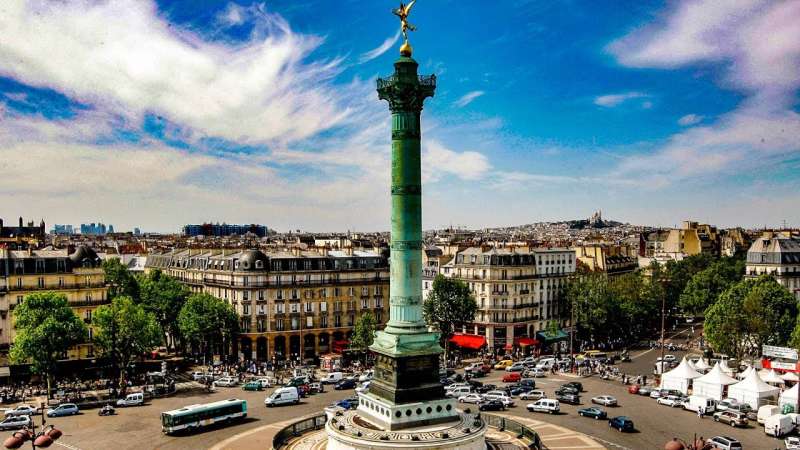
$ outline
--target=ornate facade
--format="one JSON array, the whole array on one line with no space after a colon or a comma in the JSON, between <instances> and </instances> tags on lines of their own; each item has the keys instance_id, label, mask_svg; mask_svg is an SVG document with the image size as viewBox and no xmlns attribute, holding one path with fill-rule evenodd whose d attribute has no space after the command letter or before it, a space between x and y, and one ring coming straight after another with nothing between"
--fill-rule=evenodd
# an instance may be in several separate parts
<instances>
[{"instance_id":1,"label":"ornate facade","mask_svg":"<svg viewBox=\"0 0 800 450\"><path fill-rule=\"evenodd\" d=\"M387 259L377 253L329 251L324 254L315 252L263 252L259 250L194 250L185 249L147 256L146 271L158 269L182 282L194 293L205 292L232 304L240 318L239 356L249 360L266 361L300 357L309 358L346 348L357 318L366 311L372 311L381 327L388 318L389 272Z\"/></svg>"}]
</instances>

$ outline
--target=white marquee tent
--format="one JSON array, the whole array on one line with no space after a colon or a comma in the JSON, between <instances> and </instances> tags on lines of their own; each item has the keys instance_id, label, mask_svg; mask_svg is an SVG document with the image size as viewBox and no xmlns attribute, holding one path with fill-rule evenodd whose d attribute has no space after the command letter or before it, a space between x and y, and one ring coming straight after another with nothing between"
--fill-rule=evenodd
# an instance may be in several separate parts
<instances>
[{"instance_id":1,"label":"white marquee tent","mask_svg":"<svg viewBox=\"0 0 800 450\"><path fill-rule=\"evenodd\" d=\"M748 366L745 370L737 374L736 377L740 379L740 380L745 378L749 376L752 372L756 372L756 369L751 366Z\"/></svg>"},{"instance_id":2,"label":"white marquee tent","mask_svg":"<svg viewBox=\"0 0 800 450\"><path fill-rule=\"evenodd\" d=\"M739 382L725 373L720 367L718 362L709 372L701 377L693 380L693 394L704 396L721 401L724 397L725 387Z\"/></svg>"},{"instance_id":3,"label":"white marquee tent","mask_svg":"<svg viewBox=\"0 0 800 450\"><path fill-rule=\"evenodd\" d=\"M769 384L780 385L786 384L785 382L774 370L770 370L765 374L759 373L763 381Z\"/></svg>"},{"instance_id":4,"label":"white marquee tent","mask_svg":"<svg viewBox=\"0 0 800 450\"><path fill-rule=\"evenodd\" d=\"M721 370L726 373L732 376L734 372L734 370L728 366L727 361L728 360L723 360L719 362Z\"/></svg>"},{"instance_id":5,"label":"white marquee tent","mask_svg":"<svg viewBox=\"0 0 800 450\"><path fill-rule=\"evenodd\" d=\"M800 388L800 384L796 384L790 389L786 390L781 393L779 398L779 402L780 408L787 404L792 406L796 411L798 404L798 395Z\"/></svg>"},{"instance_id":6,"label":"white marquee tent","mask_svg":"<svg viewBox=\"0 0 800 450\"><path fill-rule=\"evenodd\" d=\"M693 379L699 378L703 375L691 368L685 356L679 365L674 369L662 375L660 389L673 389L678 390L685 394L687 393Z\"/></svg>"},{"instance_id":7,"label":"white marquee tent","mask_svg":"<svg viewBox=\"0 0 800 450\"><path fill-rule=\"evenodd\" d=\"M728 387L728 397L734 398L740 402L749 404L753 409L757 409L762 405L770 403L774 404L778 397L780 389L766 383L762 380L757 372L754 369L750 374L741 381Z\"/></svg>"},{"instance_id":8,"label":"white marquee tent","mask_svg":"<svg viewBox=\"0 0 800 450\"><path fill-rule=\"evenodd\" d=\"M793 372L786 372L780 376L781 379L785 381L792 382L796 383L796 382L800 381L800 376L799 378L797 374Z\"/></svg>"},{"instance_id":9,"label":"white marquee tent","mask_svg":"<svg viewBox=\"0 0 800 450\"><path fill-rule=\"evenodd\" d=\"M708 364L704 358L700 358L697 362L693 364L695 369L700 372L704 373L710 369L712 367Z\"/></svg>"}]
</instances>

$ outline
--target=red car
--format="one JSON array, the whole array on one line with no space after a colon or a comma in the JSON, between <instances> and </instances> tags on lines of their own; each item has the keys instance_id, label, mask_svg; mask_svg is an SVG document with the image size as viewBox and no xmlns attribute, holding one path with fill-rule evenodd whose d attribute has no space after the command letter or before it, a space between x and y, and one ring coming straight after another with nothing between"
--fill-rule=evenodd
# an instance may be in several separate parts
<instances>
[{"instance_id":1,"label":"red car","mask_svg":"<svg viewBox=\"0 0 800 450\"><path fill-rule=\"evenodd\" d=\"M628 392L631 394L638 394L640 386L636 384L635 384L628 387Z\"/></svg>"},{"instance_id":2,"label":"red car","mask_svg":"<svg viewBox=\"0 0 800 450\"><path fill-rule=\"evenodd\" d=\"M502 381L506 383L513 383L518 382L521 380L521 376L519 372L511 372L506 374L502 377Z\"/></svg>"}]
</instances>

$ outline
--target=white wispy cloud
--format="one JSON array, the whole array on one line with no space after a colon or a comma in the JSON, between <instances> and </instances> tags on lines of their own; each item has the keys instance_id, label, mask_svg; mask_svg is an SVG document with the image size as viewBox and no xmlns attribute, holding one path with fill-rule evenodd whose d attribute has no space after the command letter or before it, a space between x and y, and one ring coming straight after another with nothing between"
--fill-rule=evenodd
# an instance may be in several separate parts
<instances>
[{"instance_id":1,"label":"white wispy cloud","mask_svg":"<svg viewBox=\"0 0 800 450\"><path fill-rule=\"evenodd\" d=\"M385 53L395 45L398 41L401 35L401 31L399 29L394 35L386 39L382 44L375 48L360 55L359 59L359 63L364 63L379 57Z\"/></svg>"},{"instance_id":2,"label":"white wispy cloud","mask_svg":"<svg viewBox=\"0 0 800 450\"><path fill-rule=\"evenodd\" d=\"M649 97L649 95L641 92L632 91L623 93L602 95L594 98L594 104L603 107L615 107L629 100L645 98ZM648 108L653 105L645 106L648 102L644 102L642 107Z\"/></svg>"},{"instance_id":3,"label":"white wispy cloud","mask_svg":"<svg viewBox=\"0 0 800 450\"><path fill-rule=\"evenodd\" d=\"M649 154L630 156L619 167L619 174L641 174L662 186L689 178L707 177L722 173L740 173L744 170L777 165L797 157L800 152L800 116L792 109L800 83L800 17L800 1L739 0L722 2L708 1L678 1L661 21L638 29L609 45L608 49L623 65L640 68L673 68L705 63L724 63L726 86L739 88L748 97L735 109L720 116L716 122L705 126L691 128L673 136ZM703 117L691 114L680 118L679 123L686 126L701 122Z\"/></svg>"},{"instance_id":4,"label":"white wispy cloud","mask_svg":"<svg viewBox=\"0 0 800 450\"><path fill-rule=\"evenodd\" d=\"M475 90L477 91L472 91L465 94L453 103L457 107L462 108L468 105L481 96L485 95L485 91L479 90Z\"/></svg>"},{"instance_id":5,"label":"white wispy cloud","mask_svg":"<svg viewBox=\"0 0 800 450\"><path fill-rule=\"evenodd\" d=\"M78 0L53 5L21 0L6 0L0 22L5 38L0 41L0 74L22 80L33 85L52 88L82 102L138 120L147 112L152 112L204 134L244 142L287 141L301 139L342 123L351 111L340 107L344 102L337 90L331 89L329 81L340 70L337 61L306 63L303 59L323 42L321 38L294 33L283 18L263 11L258 17L260 31L244 44L230 45L208 42L187 31L176 30L158 13L156 3L150 0L120 0L109 2Z\"/></svg>"},{"instance_id":6,"label":"white wispy cloud","mask_svg":"<svg viewBox=\"0 0 800 450\"><path fill-rule=\"evenodd\" d=\"M705 118L701 115L693 114L688 114L683 116L678 120L678 124L682 126L689 126L694 125L701 122Z\"/></svg>"}]
</instances>

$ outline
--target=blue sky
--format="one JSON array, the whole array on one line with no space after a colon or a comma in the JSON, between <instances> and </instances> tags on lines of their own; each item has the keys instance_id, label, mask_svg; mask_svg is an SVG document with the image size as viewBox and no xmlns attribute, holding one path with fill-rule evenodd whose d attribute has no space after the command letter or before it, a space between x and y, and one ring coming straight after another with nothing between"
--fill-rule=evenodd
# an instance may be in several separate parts
<instances>
[{"instance_id":1,"label":"blue sky","mask_svg":"<svg viewBox=\"0 0 800 450\"><path fill-rule=\"evenodd\" d=\"M372 230L388 228L389 114L374 92L374 77L390 74L399 44L394 1L295 1L137 0L55 2L7 0L0 11L0 145L3 169L4 216L44 217L48 223L111 222L118 229L176 231L182 223L207 221L260 222L281 230ZM633 223L669 226L689 218L725 226L778 226L784 221L800 226L800 120L797 97L800 78L800 1L761 0L641 2L508 0L503 2L419 0L409 20L420 29L410 36L421 71L438 75L437 95L426 102L423 121L424 225L485 227L585 217L598 208L608 217Z\"/></svg>"}]
</instances>

